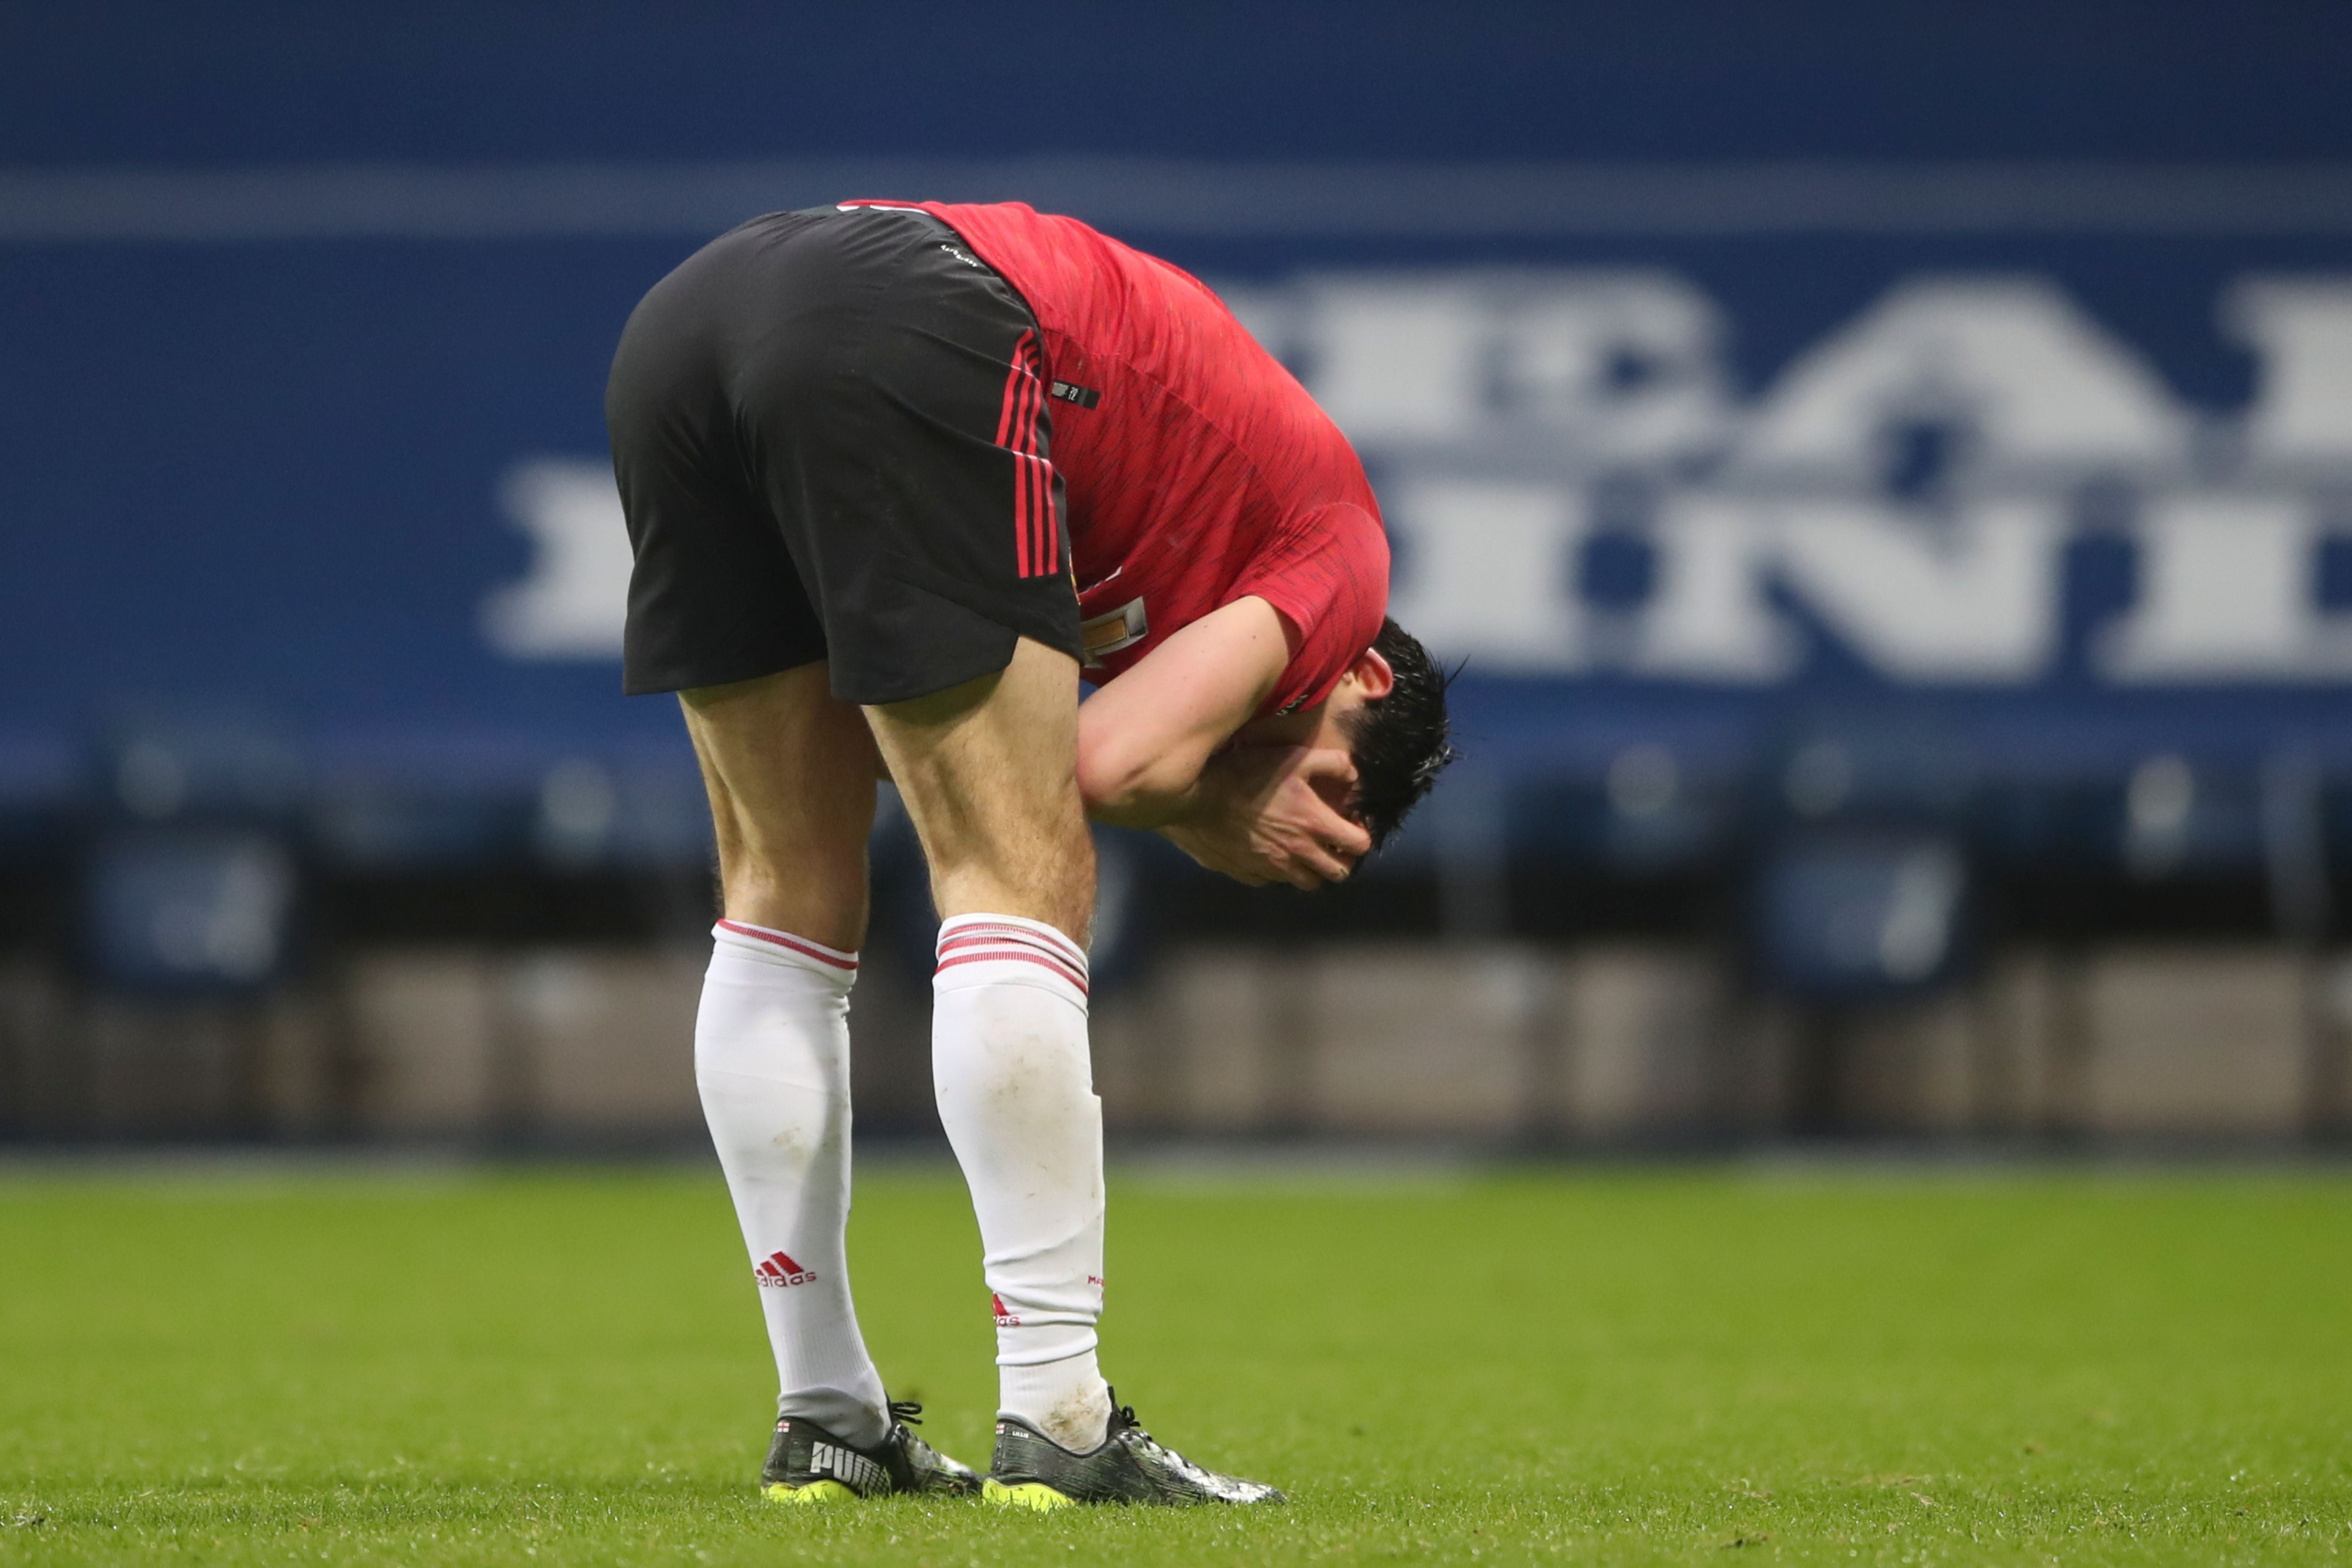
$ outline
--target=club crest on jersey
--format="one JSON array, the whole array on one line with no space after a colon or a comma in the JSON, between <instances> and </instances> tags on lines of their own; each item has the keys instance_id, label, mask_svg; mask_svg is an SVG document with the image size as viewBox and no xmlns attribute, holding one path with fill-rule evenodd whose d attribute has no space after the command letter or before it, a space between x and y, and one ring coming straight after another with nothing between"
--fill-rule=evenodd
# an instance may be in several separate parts
<instances>
[{"instance_id":1,"label":"club crest on jersey","mask_svg":"<svg viewBox=\"0 0 2352 1568\"><path fill-rule=\"evenodd\" d=\"M1150 635L1144 600L1139 596L1113 610L1083 621L1081 626L1084 664L1089 668L1101 668L1105 658L1143 641Z\"/></svg>"},{"instance_id":2,"label":"club crest on jersey","mask_svg":"<svg viewBox=\"0 0 2352 1568\"><path fill-rule=\"evenodd\" d=\"M1097 405L1101 395L1098 390L1079 385L1066 381L1056 380L1051 383L1049 393L1053 398L1069 403L1080 407L1090 409Z\"/></svg>"}]
</instances>

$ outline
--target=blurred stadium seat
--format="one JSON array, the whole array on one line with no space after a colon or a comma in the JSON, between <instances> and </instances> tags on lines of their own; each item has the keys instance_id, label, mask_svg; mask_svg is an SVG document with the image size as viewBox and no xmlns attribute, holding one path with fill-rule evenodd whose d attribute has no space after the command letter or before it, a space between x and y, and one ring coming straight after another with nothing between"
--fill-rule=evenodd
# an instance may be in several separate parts
<instances>
[{"instance_id":1,"label":"blurred stadium seat","mask_svg":"<svg viewBox=\"0 0 2352 1568\"><path fill-rule=\"evenodd\" d=\"M1843 1002L1914 994L1946 984L1960 968L1975 878L1963 831L1980 784L1975 756L1953 734L1902 716L1864 710L1801 724L1769 753L1773 764L1757 779L1759 843L1750 905L1751 943L1768 984L1807 1000Z\"/></svg>"},{"instance_id":2,"label":"blurred stadium seat","mask_svg":"<svg viewBox=\"0 0 2352 1568\"><path fill-rule=\"evenodd\" d=\"M66 842L72 824L80 816L88 797L83 775L89 761L85 752L66 737L0 731L0 860L46 859L56 855Z\"/></svg>"},{"instance_id":3,"label":"blurred stadium seat","mask_svg":"<svg viewBox=\"0 0 2352 1568\"><path fill-rule=\"evenodd\" d=\"M301 889L294 835L308 781L291 745L260 725L229 719L173 715L124 721L104 738L93 773L106 784L81 871L82 957L91 977L102 987L134 991L257 992L287 973L298 947L295 920Z\"/></svg>"},{"instance_id":4,"label":"blurred stadium seat","mask_svg":"<svg viewBox=\"0 0 2352 1568\"><path fill-rule=\"evenodd\" d=\"M109 988L148 992L211 993L260 991L282 976L293 958L298 880L295 863L283 840L268 834L226 828L110 832L99 841L84 870L85 948L94 978Z\"/></svg>"},{"instance_id":5,"label":"blurred stadium seat","mask_svg":"<svg viewBox=\"0 0 2352 1568\"><path fill-rule=\"evenodd\" d=\"M1877 1000L1929 991L1950 978L1959 961L1969 887L1968 864L1958 842L1948 837L1890 831L1810 829L1788 836L1767 851L1758 872L1753 910L1758 948L1767 979L1783 990L1812 1001Z\"/></svg>"}]
</instances>

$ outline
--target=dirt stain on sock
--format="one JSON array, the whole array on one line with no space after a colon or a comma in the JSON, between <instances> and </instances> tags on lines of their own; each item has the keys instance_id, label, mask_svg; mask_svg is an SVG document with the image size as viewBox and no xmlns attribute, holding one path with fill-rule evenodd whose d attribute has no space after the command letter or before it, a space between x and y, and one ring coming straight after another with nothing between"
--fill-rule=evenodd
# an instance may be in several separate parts
<instances>
[{"instance_id":1,"label":"dirt stain on sock","mask_svg":"<svg viewBox=\"0 0 2352 1568\"><path fill-rule=\"evenodd\" d=\"M1075 1390L1058 1401L1039 1425L1045 1435L1065 1448L1084 1453L1099 1446L1105 1437L1109 1409L1107 1388L1098 1383L1091 1389Z\"/></svg>"}]
</instances>

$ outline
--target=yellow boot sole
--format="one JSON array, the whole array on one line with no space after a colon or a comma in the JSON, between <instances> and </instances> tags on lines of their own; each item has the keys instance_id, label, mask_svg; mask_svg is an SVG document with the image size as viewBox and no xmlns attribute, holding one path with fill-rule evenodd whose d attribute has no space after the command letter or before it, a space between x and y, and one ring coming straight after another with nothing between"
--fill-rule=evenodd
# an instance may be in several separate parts
<instances>
[{"instance_id":1,"label":"yellow boot sole","mask_svg":"<svg viewBox=\"0 0 2352 1568\"><path fill-rule=\"evenodd\" d=\"M796 1487L782 1483L770 1483L762 1489L766 1500L788 1506L809 1506L858 1500L858 1495L843 1482L828 1479L822 1479Z\"/></svg>"},{"instance_id":2,"label":"yellow boot sole","mask_svg":"<svg viewBox=\"0 0 2352 1568\"><path fill-rule=\"evenodd\" d=\"M982 1494L983 1502L1003 1507L1024 1509L1042 1512L1077 1505L1076 1500L1041 1482L1031 1482L1007 1485L991 1478L984 1481Z\"/></svg>"}]
</instances>

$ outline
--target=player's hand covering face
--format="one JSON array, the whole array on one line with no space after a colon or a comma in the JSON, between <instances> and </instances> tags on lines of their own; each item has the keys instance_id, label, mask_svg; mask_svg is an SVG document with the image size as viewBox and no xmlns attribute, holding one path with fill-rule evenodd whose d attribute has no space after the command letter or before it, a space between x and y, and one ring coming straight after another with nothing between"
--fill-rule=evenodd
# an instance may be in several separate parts
<instances>
[{"instance_id":1,"label":"player's hand covering face","mask_svg":"<svg viewBox=\"0 0 2352 1568\"><path fill-rule=\"evenodd\" d=\"M1202 865L1252 886L1283 881L1306 891L1345 879L1370 846L1370 835L1339 810L1355 784L1355 766L1346 752L1326 748L1234 746L1213 757L1202 771L1200 805L1185 822L1162 828L1161 833Z\"/></svg>"}]
</instances>

